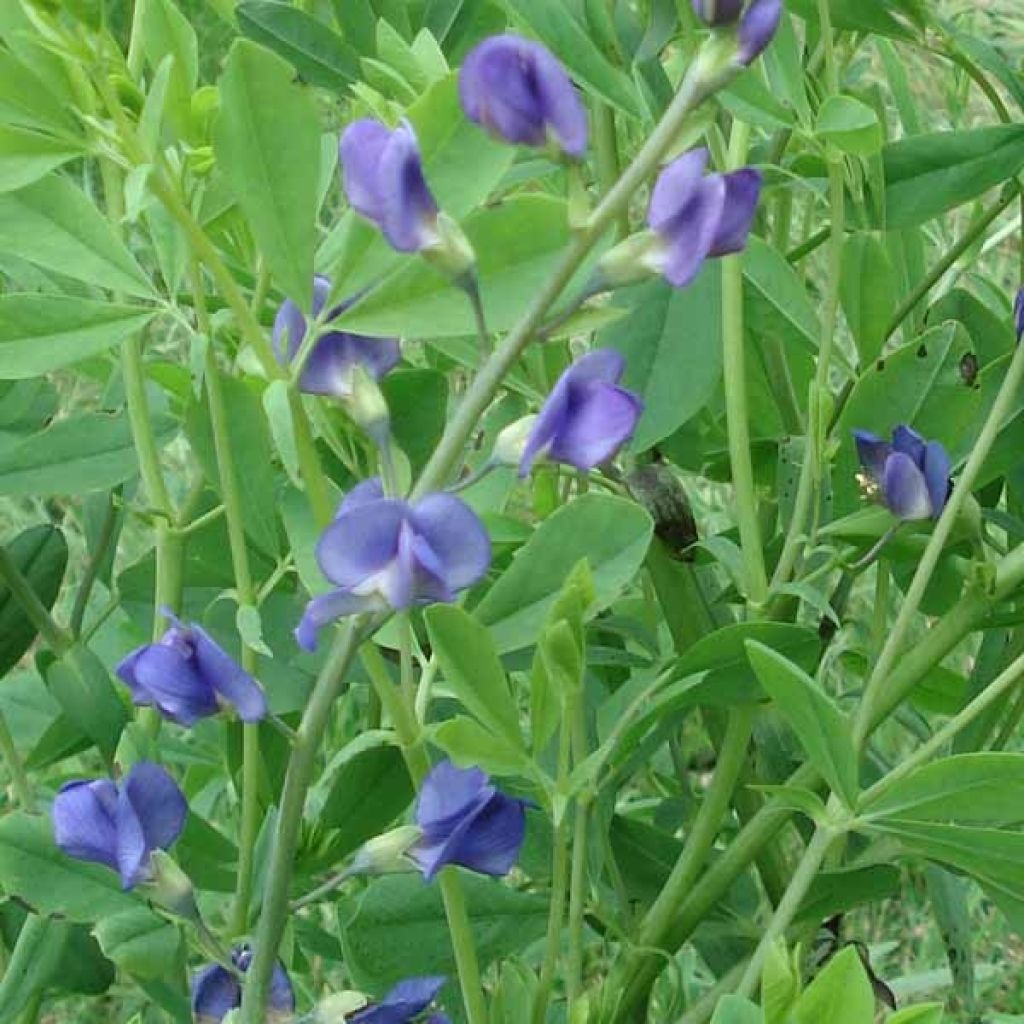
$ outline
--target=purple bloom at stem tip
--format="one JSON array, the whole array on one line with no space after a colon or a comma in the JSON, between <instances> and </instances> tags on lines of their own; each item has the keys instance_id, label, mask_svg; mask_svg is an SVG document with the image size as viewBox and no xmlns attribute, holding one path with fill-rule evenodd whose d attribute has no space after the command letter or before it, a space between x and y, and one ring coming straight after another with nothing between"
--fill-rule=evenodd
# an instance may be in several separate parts
<instances>
[{"instance_id":1,"label":"purple bloom at stem tip","mask_svg":"<svg viewBox=\"0 0 1024 1024\"><path fill-rule=\"evenodd\" d=\"M446 865L458 865L482 874L500 877L508 873L516 862L525 837L525 801L502 794L479 768L460 770L447 759L438 763L423 782L416 809L416 822L424 834L407 855L420 867L425 879L429 881Z\"/></svg>"},{"instance_id":2,"label":"purple bloom at stem tip","mask_svg":"<svg viewBox=\"0 0 1024 1024\"><path fill-rule=\"evenodd\" d=\"M393 248L401 252L417 252L439 243L438 206L425 180L418 142L412 127L406 120L392 130L380 121L361 118L349 125L341 136L339 156L343 171L344 187L351 206L361 215L377 225Z\"/></svg>"},{"instance_id":3,"label":"purple bloom at stem tip","mask_svg":"<svg viewBox=\"0 0 1024 1024\"><path fill-rule=\"evenodd\" d=\"M396 984L380 1002L371 1004L347 1018L347 1024L408 1024L430 1006L447 981L445 977L419 977L404 980ZM429 1019L436 1024L447 1024L448 1018L443 1015L435 1015Z\"/></svg>"},{"instance_id":4,"label":"purple bloom at stem tip","mask_svg":"<svg viewBox=\"0 0 1024 1024\"><path fill-rule=\"evenodd\" d=\"M907 425L895 427L891 443L863 430L854 431L859 460L872 488L876 489L881 502L899 519L909 521L937 518L945 507L952 485L950 480L951 460L944 447L937 441L927 442Z\"/></svg>"},{"instance_id":5,"label":"purple bloom at stem tip","mask_svg":"<svg viewBox=\"0 0 1024 1024\"><path fill-rule=\"evenodd\" d=\"M347 397L352 394L352 370L360 364L374 380L379 380L400 362L400 347L397 339L368 337L337 330L320 334L304 365L299 384L302 391L308 394ZM274 353L280 363L286 367L297 354L306 335L307 325L306 317L295 303L288 298L280 307L275 317L272 336ZM312 316L319 316L330 294L330 281L319 275L314 278ZM338 317L355 301L350 299L331 310L329 321Z\"/></svg>"},{"instance_id":6,"label":"purple bloom at stem tip","mask_svg":"<svg viewBox=\"0 0 1024 1024\"><path fill-rule=\"evenodd\" d=\"M1018 291L1015 299L1014 308L1014 326L1018 344L1024 337L1024 285Z\"/></svg>"},{"instance_id":7,"label":"purple bloom at stem tip","mask_svg":"<svg viewBox=\"0 0 1024 1024\"><path fill-rule=\"evenodd\" d=\"M465 57L459 79L460 97L465 114L491 134L510 143L541 147L552 142L568 156L579 159L585 155L588 139L587 111L563 66L545 46L514 34L503 34L486 38Z\"/></svg>"},{"instance_id":8,"label":"purple bloom at stem tip","mask_svg":"<svg viewBox=\"0 0 1024 1024\"><path fill-rule=\"evenodd\" d=\"M266 697L260 684L246 671L199 625L184 625L166 609L162 613L173 623L158 642L142 646L128 654L116 667L116 675L130 688L135 705L156 707L164 717L186 726L217 713L225 703L234 707L242 720L251 723L263 719L268 713Z\"/></svg>"},{"instance_id":9,"label":"purple bloom at stem tip","mask_svg":"<svg viewBox=\"0 0 1024 1024\"><path fill-rule=\"evenodd\" d=\"M230 1011L241 1006L242 988L238 978L224 967L218 964L212 964L203 968L193 976L191 986L191 1001L195 1024L219 1024ZM292 1021L295 1009L295 997L291 982L282 964L278 961L273 970L268 1001L267 1024L285 1024ZM245 944L232 950L231 958L233 965L244 974L249 969L252 959L251 949Z\"/></svg>"},{"instance_id":10,"label":"purple bloom at stem tip","mask_svg":"<svg viewBox=\"0 0 1024 1024\"><path fill-rule=\"evenodd\" d=\"M739 43L737 58L742 65L748 66L761 55L771 42L777 32L783 12L783 0L753 0L741 18L738 31Z\"/></svg>"},{"instance_id":11,"label":"purple bloom at stem tip","mask_svg":"<svg viewBox=\"0 0 1024 1024\"><path fill-rule=\"evenodd\" d=\"M520 462L519 475L525 478L537 459L543 457L587 471L611 458L632 435L643 409L643 403L636 395L618 385L624 370L624 358L614 349L592 351L579 359L562 374L543 406L528 436Z\"/></svg>"},{"instance_id":12,"label":"purple bloom at stem tip","mask_svg":"<svg viewBox=\"0 0 1024 1024\"><path fill-rule=\"evenodd\" d=\"M742 10L744 0L692 0L694 12L700 19L710 26L717 27L735 22L738 18Z\"/></svg>"},{"instance_id":13,"label":"purple bloom at stem tip","mask_svg":"<svg viewBox=\"0 0 1024 1024\"><path fill-rule=\"evenodd\" d=\"M186 799L170 775L161 766L148 762L138 762L124 779L117 783L107 779L73 781L64 785L56 797L51 810L56 845L67 855L76 859L102 864L118 872L126 890L150 878L150 855L156 850L165 850L172 846L182 831L187 813Z\"/></svg>"},{"instance_id":14,"label":"purple bloom at stem tip","mask_svg":"<svg viewBox=\"0 0 1024 1024\"><path fill-rule=\"evenodd\" d=\"M419 604L454 601L456 593L480 581L490 565L491 549L488 533L472 509L455 495L432 493L413 503L385 496L379 478L360 483L344 498L332 523L326 528L317 545L316 556L323 574L339 588L311 599L295 634L301 648L315 650L318 630L339 617L372 610L403 609Z\"/></svg>"},{"instance_id":15,"label":"purple bloom at stem tip","mask_svg":"<svg viewBox=\"0 0 1024 1024\"><path fill-rule=\"evenodd\" d=\"M760 196L762 181L760 172L752 168L743 168L728 174L704 174L709 156L707 149L699 148L684 154L673 161L662 171L653 190L648 212L648 223L658 240L651 248L648 262L651 269L664 275L668 282L679 289L694 281L706 258L723 256L744 250Z\"/></svg>"}]
</instances>

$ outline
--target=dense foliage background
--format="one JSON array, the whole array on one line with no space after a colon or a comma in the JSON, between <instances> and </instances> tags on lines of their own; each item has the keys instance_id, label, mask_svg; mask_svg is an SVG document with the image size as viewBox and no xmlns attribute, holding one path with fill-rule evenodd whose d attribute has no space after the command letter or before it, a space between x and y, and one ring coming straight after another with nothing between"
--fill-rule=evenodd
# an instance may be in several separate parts
<instances>
[{"instance_id":1,"label":"dense foliage background","mask_svg":"<svg viewBox=\"0 0 1024 1024\"><path fill-rule=\"evenodd\" d=\"M729 25L712 37L686 0L5 0L0 11L0 742L6 790L0 825L0 1022L189 1022L189 975L242 940L279 944L303 1020L334 1024L405 977L446 975L439 1003L454 1022L749 1022L1024 1021L1020 928L1024 928L1024 690L1024 400L1015 295L1021 279L1024 16L1012 0L789 0L772 46L742 70ZM343 620L306 653L292 635L310 598L328 590L315 547L342 494L382 471L397 494L455 486L491 536L490 570L454 603ZM718 172L752 164L764 178L746 252L711 260L684 289L653 275L592 295L580 292L611 245L642 231L659 167L701 144ZM358 875L316 892L373 838L408 823L425 769L445 757L486 770L505 793L528 800L526 842L503 880L448 867L434 883L411 871ZM170 852L193 884L199 913L57 849L49 808L67 781L125 776L141 761L161 762L188 797L188 824ZM366 116L416 132L428 187L473 245L484 326L464 285L416 254L398 254L347 202L337 159L340 132ZM566 68L588 111L591 138L583 161L489 137L459 104L458 68L480 40L508 30L541 41ZM542 406L563 372L589 348L624 356L623 386L645 403L631 441L590 473L543 459L529 475L488 464L501 430ZM264 686L272 715L244 725L230 709L185 727L138 706L115 670L128 652L164 637L166 608L203 627ZM341 330L401 340L401 364L360 396L387 404L392 444L351 394L308 395L271 341L277 310L290 297L308 313L313 272L329 277ZM903 423L949 450L954 486L944 511L901 525L892 499L858 460L855 429L887 437ZM716 68L704 102L681 103L701 55Z\"/></svg>"}]
</instances>

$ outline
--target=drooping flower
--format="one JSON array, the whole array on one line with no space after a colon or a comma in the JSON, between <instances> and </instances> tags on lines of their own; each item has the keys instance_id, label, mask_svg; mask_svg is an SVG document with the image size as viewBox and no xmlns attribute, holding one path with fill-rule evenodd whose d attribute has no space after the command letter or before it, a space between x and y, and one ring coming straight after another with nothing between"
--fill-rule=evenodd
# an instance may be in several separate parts
<instances>
[{"instance_id":1,"label":"drooping flower","mask_svg":"<svg viewBox=\"0 0 1024 1024\"><path fill-rule=\"evenodd\" d=\"M739 43L737 58L740 64L748 66L761 55L771 42L777 32L783 12L783 0L753 0L740 20L738 33Z\"/></svg>"},{"instance_id":2,"label":"drooping flower","mask_svg":"<svg viewBox=\"0 0 1024 1024\"><path fill-rule=\"evenodd\" d=\"M643 409L643 403L636 395L618 385L625 368L622 355L611 348L591 352L579 359L562 374L535 420L524 447L519 467L520 477L526 477L537 459L542 457L587 471L611 458L632 435Z\"/></svg>"},{"instance_id":3,"label":"drooping flower","mask_svg":"<svg viewBox=\"0 0 1024 1024\"><path fill-rule=\"evenodd\" d=\"M516 862L525 837L525 802L502 793L490 781L486 773L477 768L460 770L447 759L438 763L423 782L416 809L416 821L423 834L419 841L407 854L420 868L425 879L429 881L446 865L458 865L479 873L499 877L508 873Z\"/></svg>"},{"instance_id":4,"label":"drooping flower","mask_svg":"<svg viewBox=\"0 0 1024 1024\"><path fill-rule=\"evenodd\" d=\"M708 25L717 27L735 22L742 11L744 0L692 0L693 9L697 16Z\"/></svg>"},{"instance_id":5,"label":"drooping flower","mask_svg":"<svg viewBox=\"0 0 1024 1024\"><path fill-rule=\"evenodd\" d=\"M418 977L404 980L396 984L380 1002L371 1004L347 1018L347 1024L408 1024L418 1018L432 1003L446 982L445 977ZM435 1014L430 1017L426 1024L448 1024L448 1018L442 1014Z\"/></svg>"},{"instance_id":6,"label":"drooping flower","mask_svg":"<svg viewBox=\"0 0 1024 1024\"><path fill-rule=\"evenodd\" d=\"M191 987L191 1001L195 1024L219 1024L230 1011L240 1007L242 998L242 987L238 977L220 964L210 964L193 975ZM267 1024L285 1024L293 1019L295 1008L295 997L291 982L283 965L279 961L274 968L271 979L266 1020ZM241 945L232 950L231 959L235 967L244 974L251 966L252 952L249 946Z\"/></svg>"},{"instance_id":7,"label":"drooping flower","mask_svg":"<svg viewBox=\"0 0 1024 1024\"><path fill-rule=\"evenodd\" d=\"M360 119L349 125L341 137L339 154L344 176L344 187L350 203L359 214L376 224L393 247L400 252L417 252L437 244L439 235L438 220L439 209L424 176L418 141L411 125L405 121L392 130L378 120Z\"/></svg>"},{"instance_id":8,"label":"drooping flower","mask_svg":"<svg viewBox=\"0 0 1024 1024\"><path fill-rule=\"evenodd\" d=\"M1018 345L1024 336L1024 285L1018 291L1015 299L1014 308L1014 324Z\"/></svg>"},{"instance_id":9,"label":"drooping flower","mask_svg":"<svg viewBox=\"0 0 1024 1024\"><path fill-rule=\"evenodd\" d=\"M906 425L896 426L890 443L866 431L858 430L854 432L859 459L871 487L875 489L881 502L900 520L910 521L938 518L949 498L951 461L944 447L937 441L927 442L916 432Z\"/></svg>"},{"instance_id":10,"label":"drooping flower","mask_svg":"<svg viewBox=\"0 0 1024 1024\"><path fill-rule=\"evenodd\" d=\"M348 398L352 392L354 367L361 366L373 380L378 380L398 364L401 354L398 340L394 338L377 338L358 335L339 330L333 330L320 335L306 361L298 384L304 393ZM289 299L282 303L275 317L273 329L273 348L278 361L286 366L295 357L306 335L307 321L298 306ZM314 280L312 316L319 316L330 294L330 281L319 274ZM329 321L338 318L354 300L348 300L331 311Z\"/></svg>"},{"instance_id":11,"label":"drooping flower","mask_svg":"<svg viewBox=\"0 0 1024 1024\"><path fill-rule=\"evenodd\" d=\"M460 73L459 88L462 105L467 116L493 135L514 144L545 146L551 141L568 156L579 159L585 155L588 138L587 116L580 98L563 66L545 46L514 34L502 34L485 39L466 56Z\"/></svg>"},{"instance_id":12,"label":"drooping flower","mask_svg":"<svg viewBox=\"0 0 1024 1024\"><path fill-rule=\"evenodd\" d=\"M130 688L135 705L156 707L165 717L186 726L217 713L226 704L234 707L243 721L254 722L263 719L268 711L266 697L260 684L246 671L201 627L195 624L185 625L165 610L163 614L173 622L160 641L140 647L128 654L117 666L116 674Z\"/></svg>"},{"instance_id":13,"label":"drooping flower","mask_svg":"<svg viewBox=\"0 0 1024 1024\"><path fill-rule=\"evenodd\" d=\"M379 478L360 483L342 501L334 521L324 530L315 552L322 572L338 589L311 599L295 634L302 648L314 651L318 629L340 617L367 611L406 608L414 605L454 600L456 593L473 585L488 571L491 551L488 533L474 512L458 497L442 493L431 494L413 503L385 496Z\"/></svg>"},{"instance_id":14,"label":"drooping flower","mask_svg":"<svg viewBox=\"0 0 1024 1024\"><path fill-rule=\"evenodd\" d=\"M103 864L119 873L125 890L151 878L151 858L154 851L167 849L174 844L182 831L187 813L187 802L180 789L163 767L149 762L138 762L124 779L117 783L107 779L74 781L62 786L51 810L56 845L67 855L76 859Z\"/></svg>"}]
</instances>

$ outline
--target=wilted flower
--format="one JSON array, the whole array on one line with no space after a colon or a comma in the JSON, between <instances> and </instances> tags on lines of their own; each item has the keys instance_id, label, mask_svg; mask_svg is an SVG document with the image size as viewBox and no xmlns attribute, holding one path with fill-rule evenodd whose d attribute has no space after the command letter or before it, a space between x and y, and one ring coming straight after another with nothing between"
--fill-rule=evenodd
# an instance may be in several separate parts
<instances>
[{"instance_id":1,"label":"wilted flower","mask_svg":"<svg viewBox=\"0 0 1024 1024\"><path fill-rule=\"evenodd\" d=\"M125 890L151 878L151 857L154 851L167 849L176 841L182 831L187 813L186 799L170 775L160 765L140 761L119 784L107 779L73 781L63 786L55 799L51 812L56 844L68 857L103 864L119 873Z\"/></svg>"},{"instance_id":2,"label":"wilted flower","mask_svg":"<svg viewBox=\"0 0 1024 1024\"><path fill-rule=\"evenodd\" d=\"M359 365L375 380L380 379L400 361L400 345L396 338L374 338L333 330L319 336L303 367L299 384L302 391L311 394L345 397L351 396L353 371ZM298 306L289 299L281 305L275 317L273 329L273 345L278 361L286 366L295 357L306 335L307 321ZM330 282L326 277L318 276L314 279L312 312L314 318L320 314L330 294ZM341 315L355 300L348 300L332 310L328 319L332 321Z\"/></svg>"},{"instance_id":3,"label":"wilted flower","mask_svg":"<svg viewBox=\"0 0 1024 1024\"><path fill-rule=\"evenodd\" d=\"M716 27L732 23L736 21L742 10L744 0L692 0L693 8L697 16L707 24Z\"/></svg>"},{"instance_id":4,"label":"wilted flower","mask_svg":"<svg viewBox=\"0 0 1024 1024\"><path fill-rule=\"evenodd\" d=\"M488 776L478 768L460 770L447 759L437 764L423 782L416 809L416 821L423 833L418 843L407 854L420 868L425 879L430 880L446 865L458 865L479 873L499 877L508 873L517 860L525 835L525 801L505 795L491 783Z\"/></svg>"},{"instance_id":5,"label":"wilted flower","mask_svg":"<svg viewBox=\"0 0 1024 1024\"><path fill-rule=\"evenodd\" d=\"M159 642L140 647L127 655L117 666L116 674L130 688L135 705L156 707L165 717L186 726L218 712L224 703L233 706L243 721L254 722L263 719L268 711L265 694L260 684L217 644L203 628L194 624L186 626L168 612L163 612L173 623Z\"/></svg>"},{"instance_id":6,"label":"wilted flower","mask_svg":"<svg viewBox=\"0 0 1024 1024\"><path fill-rule=\"evenodd\" d=\"M562 374L534 421L522 452L519 469L520 476L526 476L537 459L544 457L556 462L566 463L586 471L611 458L631 436L643 409L643 403L636 395L618 385L624 370L623 356L612 348L591 352L579 359Z\"/></svg>"},{"instance_id":7,"label":"wilted flower","mask_svg":"<svg viewBox=\"0 0 1024 1024\"><path fill-rule=\"evenodd\" d=\"M1024 337L1024 285L1018 291L1015 299L1014 308L1014 324L1018 344Z\"/></svg>"},{"instance_id":8,"label":"wilted flower","mask_svg":"<svg viewBox=\"0 0 1024 1024\"><path fill-rule=\"evenodd\" d=\"M218 1024L232 1010L240 1007L242 998L242 986L237 976L226 968L218 964L211 964L193 975L191 990L192 1009L196 1024ZM266 1020L267 1024L285 1024L293 1019L295 1008L295 997L289 977L282 964L278 961L273 970L270 987ZM243 974L248 971L252 961L252 951L248 945L235 947L231 955L232 964Z\"/></svg>"},{"instance_id":9,"label":"wilted flower","mask_svg":"<svg viewBox=\"0 0 1024 1024\"><path fill-rule=\"evenodd\" d=\"M783 9L783 0L753 0L741 18L738 32L739 40L738 61L745 66L749 66L769 46L777 31L781 20Z\"/></svg>"},{"instance_id":10,"label":"wilted flower","mask_svg":"<svg viewBox=\"0 0 1024 1024\"><path fill-rule=\"evenodd\" d=\"M357 212L377 225L395 249L402 252L416 252L435 244L438 239L438 206L425 180L417 138L411 125L404 121L393 131L376 119L360 119L349 125L341 137L339 154L344 173L344 187L350 203Z\"/></svg>"},{"instance_id":11,"label":"wilted flower","mask_svg":"<svg viewBox=\"0 0 1024 1024\"><path fill-rule=\"evenodd\" d=\"M504 34L485 39L466 56L460 73L459 86L462 105L467 116L492 134L513 144L544 146L552 142L567 155L579 159L585 155L588 137L587 115L579 96L562 65L544 45L513 34Z\"/></svg>"},{"instance_id":12,"label":"wilted flower","mask_svg":"<svg viewBox=\"0 0 1024 1024\"><path fill-rule=\"evenodd\" d=\"M927 442L907 425L901 425L895 428L891 444L866 431L858 430L854 432L859 458L871 488L875 489L881 501L897 518L907 521L937 518L945 507L951 487L950 477L951 461L944 447L937 441Z\"/></svg>"},{"instance_id":13,"label":"wilted flower","mask_svg":"<svg viewBox=\"0 0 1024 1024\"><path fill-rule=\"evenodd\" d=\"M403 980L394 986L381 1001L370 1005L347 1018L347 1024L409 1024L429 1007L446 982L445 977L422 977ZM441 1014L433 1014L426 1024L449 1024L447 1016Z\"/></svg>"},{"instance_id":14,"label":"wilted flower","mask_svg":"<svg viewBox=\"0 0 1024 1024\"><path fill-rule=\"evenodd\" d=\"M374 610L407 608L411 605L453 601L457 592L475 584L486 572L490 562L490 542L486 530L471 508L455 496L442 493L429 494L415 503L385 496L379 478L360 483L343 499L334 521L325 529L315 552L322 572L338 589L311 599L295 634L301 647L315 650L318 629L339 617Z\"/></svg>"}]
</instances>

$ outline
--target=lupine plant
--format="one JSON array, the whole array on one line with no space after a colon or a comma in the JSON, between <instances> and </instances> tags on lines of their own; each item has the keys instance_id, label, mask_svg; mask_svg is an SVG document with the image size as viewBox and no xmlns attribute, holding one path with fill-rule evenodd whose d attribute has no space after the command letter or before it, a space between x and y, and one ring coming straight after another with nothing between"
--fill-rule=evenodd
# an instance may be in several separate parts
<instances>
[{"instance_id":1,"label":"lupine plant","mask_svg":"<svg viewBox=\"0 0 1024 1024\"><path fill-rule=\"evenodd\" d=\"M6 790L0 818L0 1021L157 1024L934 1024L945 1019L1024 1020L1018 936L1024 928L1024 366L1020 228L1024 166L1024 22L1014 4L876 0L3 0L0 16L0 736Z\"/></svg>"}]
</instances>

